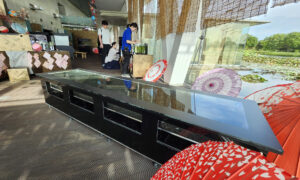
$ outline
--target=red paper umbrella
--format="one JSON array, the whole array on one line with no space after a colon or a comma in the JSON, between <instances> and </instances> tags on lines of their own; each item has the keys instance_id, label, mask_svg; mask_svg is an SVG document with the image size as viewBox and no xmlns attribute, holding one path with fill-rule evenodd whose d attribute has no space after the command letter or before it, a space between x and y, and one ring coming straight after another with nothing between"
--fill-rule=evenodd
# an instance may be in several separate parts
<instances>
[{"instance_id":1,"label":"red paper umbrella","mask_svg":"<svg viewBox=\"0 0 300 180\"><path fill-rule=\"evenodd\" d=\"M146 74L143 79L146 81L156 82L163 74L166 71L167 67L167 61L165 60L160 60L158 61L153 65L151 67L146 73Z\"/></svg>"},{"instance_id":2,"label":"red paper umbrella","mask_svg":"<svg viewBox=\"0 0 300 180\"><path fill-rule=\"evenodd\" d=\"M99 52L98 48L93 48L92 50L94 54L99 54Z\"/></svg>"},{"instance_id":3,"label":"red paper umbrella","mask_svg":"<svg viewBox=\"0 0 300 180\"><path fill-rule=\"evenodd\" d=\"M265 114L268 110L263 107L265 104L270 98L272 96L276 93L282 91L283 91L289 86L293 84L291 83L289 84L282 84L269 87L255 92L245 97L245 99L253 100L257 102L260 106L261 109Z\"/></svg>"},{"instance_id":4,"label":"red paper umbrella","mask_svg":"<svg viewBox=\"0 0 300 180\"><path fill-rule=\"evenodd\" d=\"M261 153L247 149L232 142L220 142L209 141L199 144L195 144L178 153L162 166L156 174L152 178L152 180L177 179L192 179L190 180L199 179L238 179L236 180L245 179L290 179L293 177L281 168L277 168L275 164L267 162L265 158Z\"/></svg>"},{"instance_id":5,"label":"red paper umbrella","mask_svg":"<svg viewBox=\"0 0 300 180\"><path fill-rule=\"evenodd\" d=\"M9 29L8 28L4 26L0 26L0 32L3 33L8 33L9 31Z\"/></svg>"},{"instance_id":6,"label":"red paper umbrella","mask_svg":"<svg viewBox=\"0 0 300 180\"><path fill-rule=\"evenodd\" d=\"M278 166L284 169L291 174L300 177L300 136L300 80L299 82L288 84L275 86L262 90L250 95L245 98L252 99L255 95L257 100L258 98L259 105L263 112L272 129L278 140L283 147L284 152L283 155L279 155L272 153L268 153L267 160L274 162ZM266 94L269 96L262 96Z\"/></svg>"},{"instance_id":7,"label":"red paper umbrella","mask_svg":"<svg viewBox=\"0 0 300 180\"><path fill-rule=\"evenodd\" d=\"M41 51L42 50L42 46L40 44L36 43L35 42L32 46L33 50L37 52Z\"/></svg>"}]
</instances>

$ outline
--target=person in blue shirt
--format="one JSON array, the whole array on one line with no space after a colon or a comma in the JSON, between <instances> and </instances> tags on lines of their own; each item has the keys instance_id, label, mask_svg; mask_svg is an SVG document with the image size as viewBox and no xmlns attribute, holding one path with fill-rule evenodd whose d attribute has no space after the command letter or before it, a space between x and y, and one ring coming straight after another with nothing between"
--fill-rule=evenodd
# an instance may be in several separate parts
<instances>
[{"instance_id":1,"label":"person in blue shirt","mask_svg":"<svg viewBox=\"0 0 300 180\"><path fill-rule=\"evenodd\" d=\"M136 41L132 41L132 32L135 32L138 28L138 27L137 23L131 23L128 28L124 31L122 39L122 53L124 57L122 65L122 77L129 77L128 67L130 62L131 54L131 45L134 44L139 43Z\"/></svg>"}]
</instances>

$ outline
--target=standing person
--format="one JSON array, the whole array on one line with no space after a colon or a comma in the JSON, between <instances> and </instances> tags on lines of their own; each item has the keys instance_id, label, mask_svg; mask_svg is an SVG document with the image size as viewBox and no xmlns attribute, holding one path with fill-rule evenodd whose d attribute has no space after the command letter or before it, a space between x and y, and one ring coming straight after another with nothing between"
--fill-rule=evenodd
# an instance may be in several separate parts
<instances>
[{"instance_id":1,"label":"standing person","mask_svg":"<svg viewBox=\"0 0 300 180\"><path fill-rule=\"evenodd\" d=\"M108 22L105 20L103 20L102 23L102 27L98 29L99 51L101 54L101 59L103 66L105 62L105 57L107 56L109 51L111 47L111 36L110 32L108 28Z\"/></svg>"},{"instance_id":2,"label":"standing person","mask_svg":"<svg viewBox=\"0 0 300 180\"><path fill-rule=\"evenodd\" d=\"M122 65L122 77L131 77L129 76L128 67L130 62L131 54L131 45L137 43L136 41L132 41L132 32L135 32L138 28L138 27L137 23L131 23L128 28L124 31L122 39L122 53L124 57L124 59Z\"/></svg>"}]
</instances>

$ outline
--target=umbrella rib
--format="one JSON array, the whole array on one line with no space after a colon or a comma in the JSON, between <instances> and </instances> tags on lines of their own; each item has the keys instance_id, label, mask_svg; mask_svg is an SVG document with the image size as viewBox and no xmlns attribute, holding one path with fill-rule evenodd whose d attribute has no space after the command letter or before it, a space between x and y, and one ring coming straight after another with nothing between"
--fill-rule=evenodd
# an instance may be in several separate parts
<instances>
[{"instance_id":1,"label":"umbrella rib","mask_svg":"<svg viewBox=\"0 0 300 180\"><path fill-rule=\"evenodd\" d=\"M297 102L297 100L295 101L294 99L290 98L282 97L284 100L293 102L297 104L298 105L300 105L299 99Z\"/></svg>"},{"instance_id":2,"label":"umbrella rib","mask_svg":"<svg viewBox=\"0 0 300 180\"><path fill-rule=\"evenodd\" d=\"M300 177L300 151L298 156L299 158L297 167L296 171L297 169L296 173L296 177Z\"/></svg>"},{"instance_id":3,"label":"umbrella rib","mask_svg":"<svg viewBox=\"0 0 300 180\"><path fill-rule=\"evenodd\" d=\"M277 127L279 125L283 126L279 129L278 127L279 130L276 131L276 135L276 136L280 134L280 132L286 128L288 124L295 123L293 124L297 124L297 119L293 120L291 120L288 122L284 121L284 120L280 122L280 124L278 123L277 125L276 123L277 126L274 125L272 126L271 126L274 133L275 133L274 131L276 127L276 130L277 128Z\"/></svg>"},{"instance_id":4,"label":"umbrella rib","mask_svg":"<svg viewBox=\"0 0 300 180\"><path fill-rule=\"evenodd\" d=\"M286 146L288 141L289 141L290 137L291 138L293 137L291 136L294 132L298 125L299 127L300 125L300 119L293 128L290 133L290 134L286 140L283 146L283 148L284 150ZM282 155L277 155L277 156L274 161L275 164L277 164L280 157L282 157ZM299 163L300 162L296 163L299 164ZM297 173L297 168L296 171Z\"/></svg>"},{"instance_id":5,"label":"umbrella rib","mask_svg":"<svg viewBox=\"0 0 300 180\"><path fill-rule=\"evenodd\" d=\"M295 87L291 87L292 91L296 94L298 94L300 93L293 88Z\"/></svg>"}]
</instances>

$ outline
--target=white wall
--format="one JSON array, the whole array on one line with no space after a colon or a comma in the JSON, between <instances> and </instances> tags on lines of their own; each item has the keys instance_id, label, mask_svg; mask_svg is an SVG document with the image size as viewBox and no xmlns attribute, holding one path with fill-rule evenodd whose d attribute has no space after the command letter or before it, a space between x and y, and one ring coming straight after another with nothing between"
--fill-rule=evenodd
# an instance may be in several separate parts
<instances>
[{"instance_id":1,"label":"white wall","mask_svg":"<svg viewBox=\"0 0 300 180\"><path fill-rule=\"evenodd\" d=\"M176 34L174 33L170 34L168 34L164 39L163 37L162 44L162 55L165 59L169 60L171 56L171 54L174 44L175 43L179 43L177 42L179 41L175 42L176 36Z\"/></svg>"},{"instance_id":2,"label":"white wall","mask_svg":"<svg viewBox=\"0 0 300 180\"><path fill-rule=\"evenodd\" d=\"M184 33L181 35L175 35L172 51L169 53L168 60L168 67L166 72L165 73L165 81L172 85L181 85L183 84L188 71L189 66L191 61L194 54L195 49L197 41L197 39L201 35L196 32L191 32L189 33Z\"/></svg>"},{"instance_id":3,"label":"white wall","mask_svg":"<svg viewBox=\"0 0 300 180\"><path fill-rule=\"evenodd\" d=\"M43 25L43 28L53 30L56 32L58 29L62 29L61 22L59 18L55 18L53 17L53 13L59 14L58 9L58 3L64 5L66 13L66 16L81 16L85 17L87 16L76 7L67 0L6 0L7 7L12 10L18 11L22 8L25 8L29 13L30 18L29 19L31 23L35 23ZM44 10L34 10L36 11L31 10L29 5L30 3L38 6L42 8ZM42 23L41 21L42 18Z\"/></svg>"}]
</instances>

